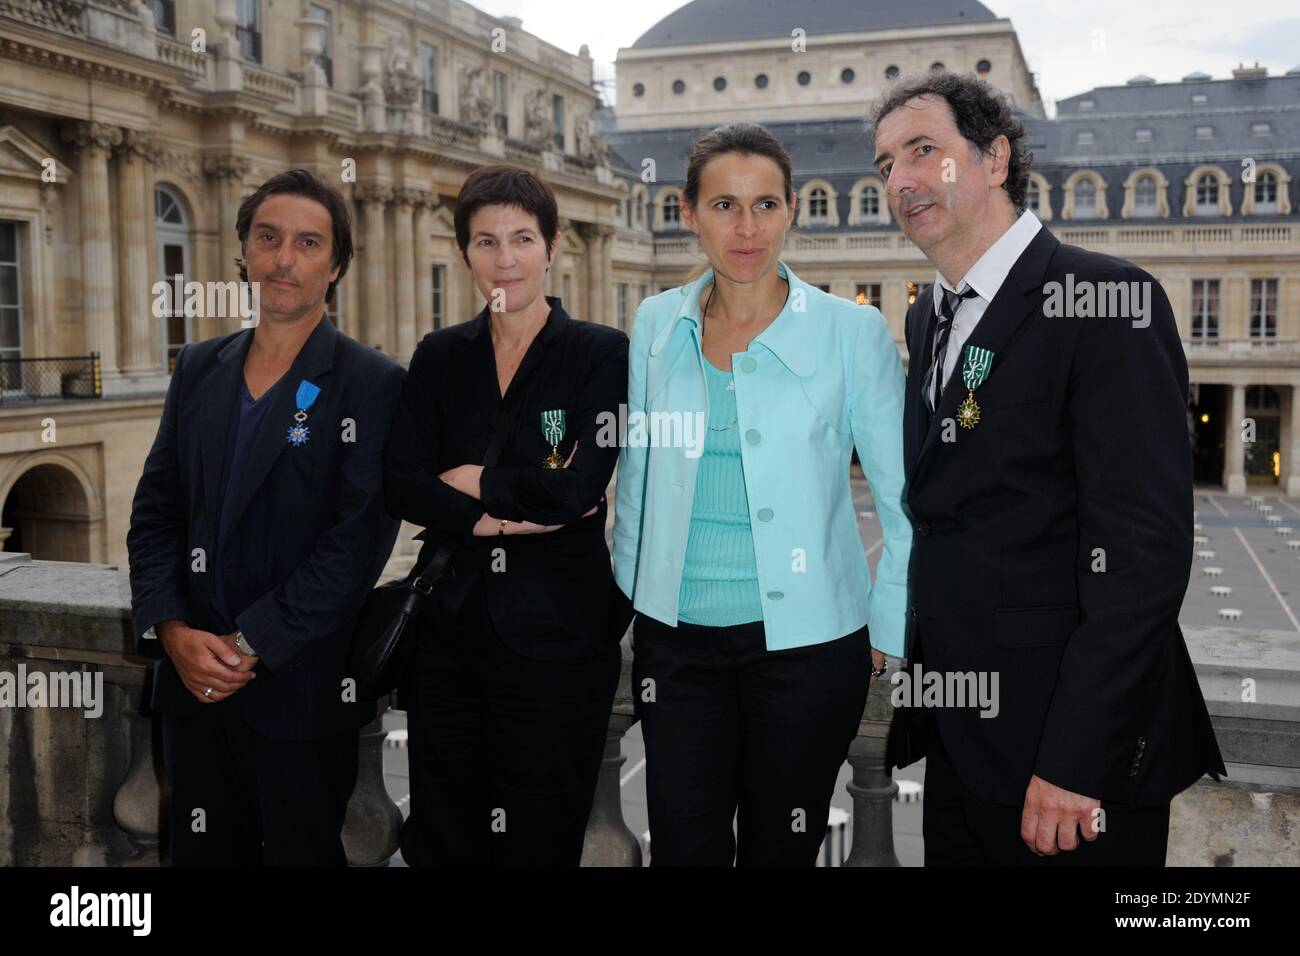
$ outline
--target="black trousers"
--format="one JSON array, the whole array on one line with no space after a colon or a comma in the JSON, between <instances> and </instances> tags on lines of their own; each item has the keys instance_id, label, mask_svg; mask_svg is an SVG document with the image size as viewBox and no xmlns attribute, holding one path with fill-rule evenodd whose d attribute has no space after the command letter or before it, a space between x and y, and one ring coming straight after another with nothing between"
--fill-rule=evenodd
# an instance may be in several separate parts
<instances>
[{"instance_id":1,"label":"black trousers","mask_svg":"<svg viewBox=\"0 0 1300 956\"><path fill-rule=\"evenodd\" d=\"M171 791L169 808L171 861L173 865L347 865L341 832L358 771L359 731L309 740L275 740L260 735L246 723L235 701L230 700L207 705L193 717L162 716L163 756Z\"/></svg>"},{"instance_id":2,"label":"black trousers","mask_svg":"<svg viewBox=\"0 0 1300 956\"><path fill-rule=\"evenodd\" d=\"M777 651L766 651L762 622L712 628L682 623L674 628L638 613L634 627L634 695L645 744L651 865L814 865L824 836L835 782L862 716L870 679L870 645L866 627L827 643Z\"/></svg>"},{"instance_id":3,"label":"black trousers","mask_svg":"<svg viewBox=\"0 0 1300 956\"><path fill-rule=\"evenodd\" d=\"M411 812L401 831L403 859L412 866L579 865L621 666L621 651L616 643L598 657L569 660L536 660L513 651L499 639L488 615L481 588L475 587L456 613L444 612L431 601L427 612L435 627L425 629L415 649L408 707Z\"/></svg>"},{"instance_id":4,"label":"black trousers","mask_svg":"<svg viewBox=\"0 0 1300 956\"><path fill-rule=\"evenodd\" d=\"M1071 851L1060 850L1054 856L1038 856L1020 838L1021 807L986 802L972 795L956 774L935 726L932 730L926 760L923 806L924 861L926 866L955 866L968 865L1068 867L1107 866L1163 866L1166 857L1170 804L1147 808L1134 808L1102 803L1102 828L1094 842L1088 842L1079 834L1077 848Z\"/></svg>"}]
</instances>

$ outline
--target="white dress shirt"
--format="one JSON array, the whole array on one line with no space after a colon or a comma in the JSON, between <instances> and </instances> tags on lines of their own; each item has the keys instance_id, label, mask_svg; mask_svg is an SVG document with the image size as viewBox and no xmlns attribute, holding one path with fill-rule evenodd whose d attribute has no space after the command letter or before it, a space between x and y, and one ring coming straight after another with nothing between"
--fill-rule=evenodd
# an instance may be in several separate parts
<instances>
[{"instance_id":1,"label":"white dress shirt","mask_svg":"<svg viewBox=\"0 0 1300 956\"><path fill-rule=\"evenodd\" d=\"M955 288L949 285L937 271L933 298L935 314L937 318L945 290L960 294L969 286L977 292L974 297L958 301L945 352L943 371L945 388L960 359L963 347L1013 267L1041 227L1041 221L1028 208L1016 221L972 266Z\"/></svg>"}]
</instances>

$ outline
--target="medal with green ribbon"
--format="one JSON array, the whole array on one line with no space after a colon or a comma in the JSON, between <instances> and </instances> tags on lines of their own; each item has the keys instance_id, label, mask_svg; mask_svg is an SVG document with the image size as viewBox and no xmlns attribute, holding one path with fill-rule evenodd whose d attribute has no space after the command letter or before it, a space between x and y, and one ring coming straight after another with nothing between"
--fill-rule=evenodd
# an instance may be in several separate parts
<instances>
[{"instance_id":1,"label":"medal with green ribbon","mask_svg":"<svg viewBox=\"0 0 1300 956\"><path fill-rule=\"evenodd\" d=\"M563 467L563 462L558 452L558 445L565 435L566 423L566 412L562 409L545 411L541 412L541 424L544 438L552 447L551 453L543 462L543 467L551 469L558 469Z\"/></svg>"},{"instance_id":2,"label":"medal with green ribbon","mask_svg":"<svg viewBox=\"0 0 1300 956\"><path fill-rule=\"evenodd\" d=\"M974 390L984 382L989 373L994 353L987 349L966 345L962 365L962 382L968 389L968 396L957 408L957 421L963 428L973 428L980 422L980 407L974 399Z\"/></svg>"}]
</instances>

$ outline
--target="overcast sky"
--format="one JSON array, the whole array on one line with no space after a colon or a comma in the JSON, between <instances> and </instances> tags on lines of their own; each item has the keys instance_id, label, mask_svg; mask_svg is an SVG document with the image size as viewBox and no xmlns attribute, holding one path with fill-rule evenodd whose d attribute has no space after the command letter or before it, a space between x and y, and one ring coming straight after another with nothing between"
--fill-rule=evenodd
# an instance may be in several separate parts
<instances>
[{"instance_id":1,"label":"overcast sky","mask_svg":"<svg viewBox=\"0 0 1300 956\"><path fill-rule=\"evenodd\" d=\"M1163 82L1174 81L1196 70L1224 79L1239 62L1258 62L1276 76L1300 65L1300 18L1294 0L1252 0L1234 3L1184 0L984 0L996 16L1012 19L1030 68L1037 73L1040 90L1050 109L1053 102L1098 86L1121 84L1141 72ZM596 79L612 78L617 49L628 46L666 14L683 5L685 0L637 0L632 4L606 0L470 0L491 15L521 17L524 29L574 54L586 42L596 62ZM799 0L791 0L790 9L798 10Z\"/></svg>"}]
</instances>

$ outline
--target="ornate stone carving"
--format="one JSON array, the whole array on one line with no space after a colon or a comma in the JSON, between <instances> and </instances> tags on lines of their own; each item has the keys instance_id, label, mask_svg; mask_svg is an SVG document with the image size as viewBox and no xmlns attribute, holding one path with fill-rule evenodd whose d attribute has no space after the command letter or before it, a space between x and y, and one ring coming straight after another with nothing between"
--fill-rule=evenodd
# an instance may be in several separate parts
<instances>
[{"instance_id":1,"label":"ornate stone carving","mask_svg":"<svg viewBox=\"0 0 1300 956\"><path fill-rule=\"evenodd\" d=\"M241 180L248 175L251 169L251 162L245 157L234 155L212 155L204 157L203 168L205 173L217 179L224 179L228 178Z\"/></svg>"},{"instance_id":2,"label":"ornate stone carving","mask_svg":"<svg viewBox=\"0 0 1300 956\"><path fill-rule=\"evenodd\" d=\"M160 159L162 151L153 136L145 131L129 128L124 128L122 142L116 150L121 157L132 156L141 158L146 162L152 165L156 165Z\"/></svg>"},{"instance_id":3,"label":"ornate stone carving","mask_svg":"<svg viewBox=\"0 0 1300 956\"><path fill-rule=\"evenodd\" d=\"M359 204L387 204L394 201L395 191L393 187L379 184L355 184L353 192L354 201Z\"/></svg>"},{"instance_id":4,"label":"ornate stone carving","mask_svg":"<svg viewBox=\"0 0 1300 956\"><path fill-rule=\"evenodd\" d=\"M389 42L385 62L385 70L383 86L387 104L395 106L412 106L418 101L421 88L421 79L413 64L413 58L408 44L400 38L393 37Z\"/></svg>"},{"instance_id":5,"label":"ornate stone carving","mask_svg":"<svg viewBox=\"0 0 1300 956\"><path fill-rule=\"evenodd\" d=\"M527 142L537 145L550 145L554 132L554 123L546 98L546 91L538 89L527 94L525 112L525 138Z\"/></svg>"},{"instance_id":6,"label":"ornate stone carving","mask_svg":"<svg viewBox=\"0 0 1300 956\"><path fill-rule=\"evenodd\" d=\"M462 68L460 87L460 117L462 122L470 124L480 129L486 129L491 121L494 107L493 101L487 90L487 83L484 69L478 66Z\"/></svg>"},{"instance_id":7,"label":"ornate stone carving","mask_svg":"<svg viewBox=\"0 0 1300 956\"><path fill-rule=\"evenodd\" d=\"M79 151L92 146L106 150L121 144L123 137L121 128L108 124L90 121L79 121L62 126L61 138Z\"/></svg>"}]
</instances>

